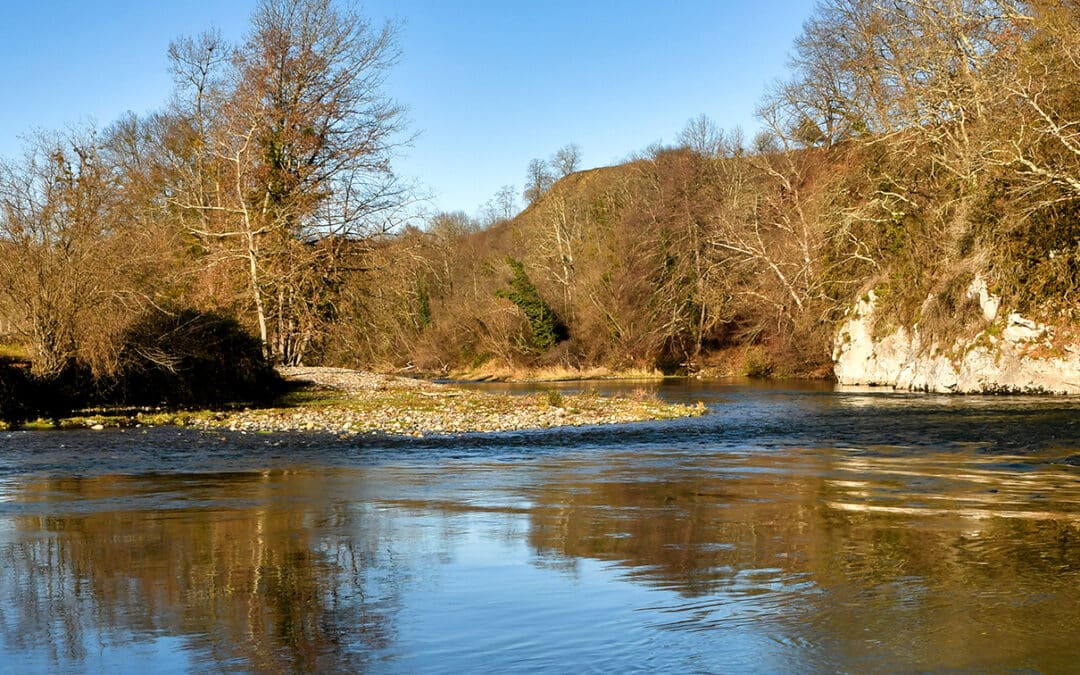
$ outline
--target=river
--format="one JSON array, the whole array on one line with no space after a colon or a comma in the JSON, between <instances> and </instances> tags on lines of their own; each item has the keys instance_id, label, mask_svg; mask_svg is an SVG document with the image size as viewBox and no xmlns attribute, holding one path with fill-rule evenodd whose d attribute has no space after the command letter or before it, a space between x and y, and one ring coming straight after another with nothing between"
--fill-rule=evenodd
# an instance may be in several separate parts
<instances>
[{"instance_id":1,"label":"river","mask_svg":"<svg viewBox=\"0 0 1080 675\"><path fill-rule=\"evenodd\" d=\"M293 434L222 434L177 428L0 433L0 671L7 672L616 672L1070 672L1080 662L1080 401L1059 398L953 397L802 386L679 382L645 385L672 400L707 404L705 417L657 423L424 439Z\"/></svg>"}]
</instances>

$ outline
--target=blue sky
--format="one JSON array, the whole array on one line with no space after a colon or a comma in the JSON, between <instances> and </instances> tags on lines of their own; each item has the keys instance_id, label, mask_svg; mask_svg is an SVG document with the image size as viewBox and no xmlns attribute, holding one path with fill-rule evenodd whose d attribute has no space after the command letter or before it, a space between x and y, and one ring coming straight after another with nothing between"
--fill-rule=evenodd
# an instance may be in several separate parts
<instances>
[{"instance_id":1,"label":"blue sky","mask_svg":"<svg viewBox=\"0 0 1080 675\"><path fill-rule=\"evenodd\" d=\"M767 84L784 75L790 45L812 10L813 0L760 0L756 2L600 0L530 2L475 0L369 0L360 7L372 20L400 19L402 59L391 75L387 93L409 108L409 119L419 138L397 164L399 171L423 182L434 195L433 208L473 213L503 185L522 186L529 159L547 157L567 142L579 145L584 167L610 165L656 141L673 142L687 120L703 112L725 128L741 125L750 137L758 125L752 113ZM19 150L22 136L38 128L54 130L89 121L104 127L128 110L141 114L164 106L171 89L166 52L170 40L216 26L229 40L241 41L255 0L43 0L8 4L0 28L0 92L0 156L13 157Z\"/></svg>"}]
</instances>

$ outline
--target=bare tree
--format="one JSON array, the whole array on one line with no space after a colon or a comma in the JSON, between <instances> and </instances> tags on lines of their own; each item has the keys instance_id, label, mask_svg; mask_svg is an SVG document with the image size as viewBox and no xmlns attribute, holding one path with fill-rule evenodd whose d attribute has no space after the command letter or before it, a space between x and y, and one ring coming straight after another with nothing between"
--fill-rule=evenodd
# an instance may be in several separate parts
<instances>
[{"instance_id":1,"label":"bare tree","mask_svg":"<svg viewBox=\"0 0 1080 675\"><path fill-rule=\"evenodd\" d=\"M580 168L580 148L575 144L571 143L557 150L553 156L549 164L556 172L560 178L567 176L576 171Z\"/></svg>"},{"instance_id":2,"label":"bare tree","mask_svg":"<svg viewBox=\"0 0 1080 675\"><path fill-rule=\"evenodd\" d=\"M549 165L543 160L539 159L534 159L529 162L527 171L526 186L523 196L527 203L532 204L550 189L554 181Z\"/></svg>"},{"instance_id":3,"label":"bare tree","mask_svg":"<svg viewBox=\"0 0 1080 675\"><path fill-rule=\"evenodd\" d=\"M779 151L779 144L777 140L777 136L768 129L762 129L755 133L752 143L752 149L755 154L767 154Z\"/></svg>"},{"instance_id":4,"label":"bare tree","mask_svg":"<svg viewBox=\"0 0 1080 675\"><path fill-rule=\"evenodd\" d=\"M688 121L678 136L678 140L681 146L691 150L707 158L714 158L723 156L726 152L724 131L710 118L703 113Z\"/></svg>"},{"instance_id":5,"label":"bare tree","mask_svg":"<svg viewBox=\"0 0 1080 675\"><path fill-rule=\"evenodd\" d=\"M116 336L125 328L128 320L150 301L155 279L156 250L148 249L148 230L141 228L146 223L126 204L124 187L136 187L126 182L123 173L106 161L95 132L72 133L67 136L39 136L27 149L22 162L0 165L0 303L20 316L18 336L31 347L33 368L39 375L56 376L77 361L91 366L97 373L108 372L115 363Z\"/></svg>"},{"instance_id":6,"label":"bare tree","mask_svg":"<svg viewBox=\"0 0 1080 675\"><path fill-rule=\"evenodd\" d=\"M735 157L741 157L747 152L745 133L741 126L736 126L728 132L728 140L727 138L728 152Z\"/></svg>"},{"instance_id":7,"label":"bare tree","mask_svg":"<svg viewBox=\"0 0 1080 675\"><path fill-rule=\"evenodd\" d=\"M225 99L224 94L226 70L234 56L234 51L217 31L207 31L194 38L184 37L173 41L167 48L176 89L173 101L173 121L184 130L185 149L190 149L190 153L185 153L185 161L173 168L184 168L188 184L194 191L193 198L204 210L196 213L205 216L205 208L209 206L211 189L206 162L210 126L221 114Z\"/></svg>"},{"instance_id":8,"label":"bare tree","mask_svg":"<svg viewBox=\"0 0 1080 675\"><path fill-rule=\"evenodd\" d=\"M994 157L995 163L1008 167L1019 179L1020 194L1032 195L1031 206L1038 209L1060 201L1080 201L1080 75L1080 12L1075 3L1037 2L1029 9L1030 13L1014 15L1015 29L1004 36L1006 60L993 81L1004 95L1000 112L1016 119L1017 123L1009 126L1015 131L999 141Z\"/></svg>"},{"instance_id":9,"label":"bare tree","mask_svg":"<svg viewBox=\"0 0 1080 675\"><path fill-rule=\"evenodd\" d=\"M516 188L512 185L504 185L497 192L494 198L496 207L498 208L500 215L503 219L509 219L518 211L518 204L516 196Z\"/></svg>"},{"instance_id":10,"label":"bare tree","mask_svg":"<svg viewBox=\"0 0 1080 675\"><path fill-rule=\"evenodd\" d=\"M518 207L515 187L511 185L503 185L494 196L485 203L482 209L482 217L487 225L511 219L517 213Z\"/></svg>"},{"instance_id":11,"label":"bare tree","mask_svg":"<svg viewBox=\"0 0 1080 675\"><path fill-rule=\"evenodd\" d=\"M244 263L256 325L268 356L283 363L300 363L329 307L320 278L332 275L336 255L351 248L347 242L395 227L406 192L389 165L401 138L404 110L382 93L386 73L398 57L393 24L375 28L352 10L340 10L329 0L262 0L253 16L251 34L231 63L218 114L204 132L215 167L195 170L194 181L212 185L205 200L197 187L182 193L180 206L204 214L190 230L210 248L214 242L233 242L222 258ZM218 47L210 39L194 43L195 57L185 43L173 50L175 72L185 73L187 108L199 110L205 91L200 85Z\"/></svg>"}]
</instances>

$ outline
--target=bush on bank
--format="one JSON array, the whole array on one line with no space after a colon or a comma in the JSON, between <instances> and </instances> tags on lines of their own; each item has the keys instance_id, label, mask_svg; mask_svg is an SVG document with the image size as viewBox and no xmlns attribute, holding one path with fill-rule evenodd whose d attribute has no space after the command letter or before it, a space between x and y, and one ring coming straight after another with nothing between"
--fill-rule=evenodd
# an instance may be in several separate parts
<instances>
[{"instance_id":1,"label":"bush on bank","mask_svg":"<svg viewBox=\"0 0 1080 675\"><path fill-rule=\"evenodd\" d=\"M116 367L112 373L96 374L85 364L72 360L56 374L35 377L27 360L0 359L0 420L10 426L40 417L56 420L91 406L156 407L217 407L232 403L258 404L268 402L285 391L285 383L262 353L261 343L233 319L212 313L184 309L168 312L155 310L142 316L125 331L120 342Z\"/></svg>"}]
</instances>

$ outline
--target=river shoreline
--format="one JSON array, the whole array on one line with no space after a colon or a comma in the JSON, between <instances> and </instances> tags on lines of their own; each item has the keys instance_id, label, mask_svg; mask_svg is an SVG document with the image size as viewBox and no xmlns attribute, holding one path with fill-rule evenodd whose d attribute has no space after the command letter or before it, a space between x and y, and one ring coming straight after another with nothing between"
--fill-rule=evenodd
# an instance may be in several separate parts
<instances>
[{"instance_id":1,"label":"river shoreline","mask_svg":"<svg viewBox=\"0 0 1080 675\"><path fill-rule=\"evenodd\" d=\"M86 428L95 429L164 426L182 426L207 430L249 433L272 432L320 432L350 436L369 433L412 436L517 431L567 426L607 425L703 415L705 407L665 403L645 392L629 396L609 397L590 392L567 394L552 390L521 396L480 392L431 381L337 368L284 368L280 373L297 388L272 406L227 410L107 412L102 411L51 422L41 420L23 425L25 429Z\"/></svg>"},{"instance_id":2,"label":"river shoreline","mask_svg":"<svg viewBox=\"0 0 1080 675\"><path fill-rule=\"evenodd\" d=\"M592 394L564 394L552 391L525 396L485 393L429 381L334 368L290 368L282 371L287 378L305 384L299 395L306 398L300 406L247 410L198 421L197 426L234 431L317 431L352 435L368 433L420 436L433 434L485 433L569 426L603 425L700 415L704 410L689 406L668 404L647 396L610 398Z\"/></svg>"}]
</instances>

